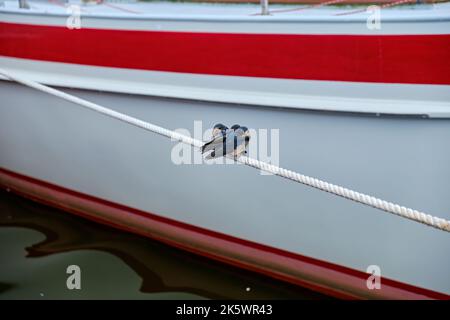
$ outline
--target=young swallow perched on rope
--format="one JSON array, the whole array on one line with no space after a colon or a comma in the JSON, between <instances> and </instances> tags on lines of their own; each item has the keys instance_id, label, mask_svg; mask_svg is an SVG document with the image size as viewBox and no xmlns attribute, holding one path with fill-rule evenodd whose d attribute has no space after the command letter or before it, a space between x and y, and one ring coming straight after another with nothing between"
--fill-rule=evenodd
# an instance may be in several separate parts
<instances>
[{"instance_id":1,"label":"young swallow perched on rope","mask_svg":"<svg viewBox=\"0 0 450 320\"><path fill-rule=\"evenodd\" d=\"M246 149L248 145L250 137L249 130L245 127L241 127L238 125L233 125L232 130L228 130L225 135L222 135L220 141L216 141L213 148L204 148L209 150L213 150L205 159L212 159L220 157L229 155L233 156L235 160L242 154L246 153Z\"/></svg>"},{"instance_id":2,"label":"young swallow perched on rope","mask_svg":"<svg viewBox=\"0 0 450 320\"><path fill-rule=\"evenodd\" d=\"M243 154L247 154L247 150L250 138L250 133L247 127L243 126L235 130L235 132L237 136L237 138L235 138L234 145L233 155L234 159L236 159Z\"/></svg>"},{"instance_id":3,"label":"young swallow perched on rope","mask_svg":"<svg viewBox=\"0 0 450 320\"><path fill-rule=\"evenodd\" d=\"M214 126L212 133L212 140L206 143L202 146L202 152L203 154L209 151L213 150L219 145L223 144L225 140L225 136L229 133L234 130L234 126L230 129L224 125L220 123Z\"/></svg>"}]
</instances>

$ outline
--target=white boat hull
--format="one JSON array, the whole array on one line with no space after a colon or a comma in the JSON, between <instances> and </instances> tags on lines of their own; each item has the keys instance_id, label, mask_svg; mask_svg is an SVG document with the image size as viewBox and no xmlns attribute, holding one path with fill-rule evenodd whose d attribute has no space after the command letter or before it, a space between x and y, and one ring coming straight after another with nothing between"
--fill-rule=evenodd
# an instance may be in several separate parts
<instances>
[{"instance_id":1,"label":"white boat hull","mask_svg":"<svg viewBox=\"0 0 450 320\"><path fill-rule=\"evenodd\" d=\"M365 26L365 17L323 18L323 12L303 18L295 16L267 17L174 13L171 17L155 14L134 16L89 12L83 15L83 30L65 30L66 12L62 8L47 7L25 12L7 6L0 10L0 69L45 84L118 111L172 130L180 128L193 132L195 121L202 121L204 131L219 122L229 125L237 123L256 129L279 129L279 154L280 166L450 220L450 148L450 81L447 62L450 55L448 44L450 16L448 8L402 14L396 11L387 14L383 29L372 34ZM448 233L274 176L260 175L258 171L242 165L175 164L173 160L175 142L93 112L43 92L4 79L0 81L0 185L23 195L106 224L157 239L188 250L333 295L346 298L449 298L450 292L450 242ZM335 55L350 66L330 63L327 58L334 54L320 51L322 39L337 45L343 40L351 50L342 49ZM368 266L380 267L382 279L381 290L367 287ZM308 60L296 56L301 44L309 45L318 55L309 55L317 64L310 66ZM226 42L220 59L201 50L222 53L208 41ZM397 40L402 43L401 48L415 48L419 51L397 56ZM202 163L201 153L187 148L189 160ZM281 41L286 45L271 51L265 40ZM115 47L113 41L102 40L98 35L109 35L122 44ZM242 51L228 47L236 42L247 49ZM279 52L285 67L274 64ZM97 49L88 46L76 47L85 40ZM161 42L144 41L148 36ZM177 59L167 59L167 54L174 54ZM329 34L331 38L310 38ZM252 136L252 144L261 137ZM419 59L436 55L436 59ZM252 40L257 47L246 45Z\"/></svg>"},{"instance_id":2,"label":"white boat hull","mask_svg":"<svg viewBox=\"0 0 450 320\"><path fill-rule=\"evenodd\" d=\"M2 102L0 110L0 168L132 208L248 241L333 263L364 272L369 265L379 265L384 277L445 293L450 293L448 277L449 260L444 253L450 249L446 233L316 190L289 182L277 177L260 175L257 171L241 165L176 165L170 160L174 142L78 107L62 100L17 84L2 82L0 88ZM450 121L414 118L389 118L261 108L246 108L230 105L74 90L64 90L78 96L168 128L191 128L195 120L202 120L204 124L240 122L254 128L280 128L280 160L282 166L425 211L446 214L450 201L445 195L450 179L448 140L450 133ZM376 295L374 291L367 290L367 296Z\"/></svg>"}]
</instances>

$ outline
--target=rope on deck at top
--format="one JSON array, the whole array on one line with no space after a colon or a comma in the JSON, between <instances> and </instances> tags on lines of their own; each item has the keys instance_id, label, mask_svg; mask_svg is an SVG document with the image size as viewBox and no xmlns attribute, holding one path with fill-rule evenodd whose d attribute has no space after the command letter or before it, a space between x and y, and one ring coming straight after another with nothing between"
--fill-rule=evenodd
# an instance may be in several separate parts
<instances>
[{"instance_id":1,"label":"rope on deck at top","mask_svg":"<svg viewBox=\"0 0 450 320\"><path fill-rule=\"evenodd\" d=\"M279 9L269 10L269 14L291 12L308 10L309 9L313 9L329 5L337 4L348 1L346 0L327 0L329 1L325 1L318 3L305 6L297 7L293 8ZM258 14L252 14L255 15L260 15Z\"/></svg>"},{"instance_id":2,"label":"rope on deck at top","mask_svg":"<svg viewBox=\"0 0 450 320\"><path fill-rule=\"evenodd\" d=\"M381 9L387 8L403 4L414 2L414 3L418 1L416 0L397 0L378 6L380 10ZM367 11L367 8L363 8L361 9L357 9L355 10L338 13L335 14L335 16L342 16L349 15L366 12L371 13Z\"/></svg>"},{"instance_id":3,"label":"rope on deck at top","mask_svg":"<svg viewBox=\"0 0 450 320\"><path fill-rule=\"evenodd\" d=\"M334 194L338 196L400 216L444 231L450 232L450 221L437 217L387 201L383 200L314 178L264 162L245 156L240 156L237 161L248 166L268 172L281 177L327 192ZM0 74L13 81L65 100L113 118L157 134L188 144L200 149L204 142L178 133L144 121L113 110L55 89L31 80L25 79L0 69Z\"/></svg>"}]
</instances>

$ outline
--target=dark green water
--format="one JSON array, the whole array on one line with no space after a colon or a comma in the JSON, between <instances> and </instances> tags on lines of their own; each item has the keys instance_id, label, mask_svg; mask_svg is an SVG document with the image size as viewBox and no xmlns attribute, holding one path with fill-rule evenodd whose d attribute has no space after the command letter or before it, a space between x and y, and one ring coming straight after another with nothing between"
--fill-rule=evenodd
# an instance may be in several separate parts
<instances>
[{"instance_id":1,"label":"dark green water","mask_svg":"<svg viewBox=\"0 0 450 320\"><path fill-rule=\"evenodd\" d=\"M327 299L327 297L306 289L301 288L178 250L155 241L113 229L25 199L0 190L0 299L250 299ZM78 265L81 270L81 290L67 290L66 281L69 276L66 272L68 265Z\"/></svg>"}]
</instances>

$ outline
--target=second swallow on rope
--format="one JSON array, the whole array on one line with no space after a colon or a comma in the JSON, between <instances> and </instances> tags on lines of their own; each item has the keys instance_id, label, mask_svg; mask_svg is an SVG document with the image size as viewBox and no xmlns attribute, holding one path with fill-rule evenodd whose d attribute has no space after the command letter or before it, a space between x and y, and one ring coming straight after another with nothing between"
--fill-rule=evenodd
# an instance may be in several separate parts
<instances>
[{"instance_id":1,"label":"second swallow on rope","mask_svg":"<svg viewBox=\"0 0 450 320\"><path fill-rule=\"evenodd\" d=\"M206 157L206 159L213 159L225 156L233 156L235 160L243 154L247 154L247 149L250 138L250 133L247 127L238 125L236 124L229 128L224 125L219 123L214 126L211 140L202 146L202 153L205 154L211 151Z\"/></svg>"}]
</instances>

